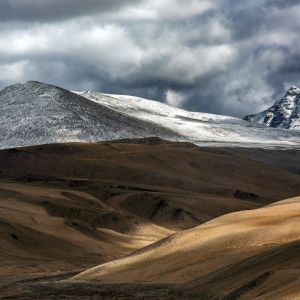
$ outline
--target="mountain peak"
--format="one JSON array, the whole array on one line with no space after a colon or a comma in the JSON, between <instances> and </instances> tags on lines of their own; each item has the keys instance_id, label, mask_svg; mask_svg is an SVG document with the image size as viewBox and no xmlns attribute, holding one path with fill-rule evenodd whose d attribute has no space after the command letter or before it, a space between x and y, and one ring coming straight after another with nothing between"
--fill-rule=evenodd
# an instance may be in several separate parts
<instances>
[{"instance_id":1,"label":"mountain peak","mask_svg":"<svg viewBox=\"0 0 300 300\"><path fill-rule=\"evenodd\" d=\"M251 122L265 125L271 127L289 129L300 129L300 89L295 86L291 86L288 90L283 98L275 102L275 104L266 110L257 114L245 116L243 119Z\"/></svg>"},{"instance_id":2,"label":"mountain peak","mask_svg":"<svg viewBox=\"0 0 300 300\"><path fill-rule=\"evenodd\" d=\"M288 89L287 94L291 94L296 95L300 94L300 89L297 87L293 85Z\"/></svg>"},{"instance_id":3,"label":"mountain peak","mask_svg":"<svg viewBox=\"0 0 300 300\"><path fill-rule=\"evenodd\" d=\"M121 138L134 138L154 136L159 136L163 138L177 138L177 134L171 130L159 125L122 114L103 105L96 103L62 88L48 84L35 81L28 81L24 83L18 83L5 88L0 93L0 148L5 148L62 142L111 140Z\"/></svg>"},{"instance_id":4,"label":"mountain peak","mask_svg":"<svg viewBox=\"0 0 300 300\"><path fill-rule=\"evenodd\" d=\"M6 87L2 90L1 91L1 92L6 93L9 91L11 92L16 91L20 89L27 88L32 89L40 87L44 87L46 89L54 86L44 83L37 81L29 80L31 81L25 81L16 83Z\"/></svg>"}]
</instances>

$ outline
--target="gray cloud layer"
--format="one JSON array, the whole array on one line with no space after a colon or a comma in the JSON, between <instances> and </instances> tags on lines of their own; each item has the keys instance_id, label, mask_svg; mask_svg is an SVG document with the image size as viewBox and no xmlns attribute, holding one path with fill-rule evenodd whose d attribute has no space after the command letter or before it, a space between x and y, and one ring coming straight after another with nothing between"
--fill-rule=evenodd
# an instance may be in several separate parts
<instances>
[{"instance_id":1,"label":"gray cloud layer","mask_svg":"<svg viewBox=\"0 0 300 300\"><path fill-rule=\"evenodd\" d=\"M261 110L271 104L291 84L299 85L300 63L300 45L299 34L300 26L300 0L254 0L250 1L228 0L144 0L137 1L97 0L2 0L0 6L0 87L26 80L33 79L55 84L76 90L91 89L105 92L130 94L152 98L194 110L238 116Z\"/></svg>"},{"instance_id":2,"label":"gray cloud layer","mask_svg":"<svg viewBox=\"0 0 300 300\"><path fill-rule=\"evenodd\" d=\"M28 22L37 21L45 22L50 21L66 20L66 19L89 15L102 14L119 9L130 4L133 4L139 1L133 0L58 0L1 0L0 7L0 22L5 22L14 20L17 21L24 21Z\"/></svg>"}]
</instances>

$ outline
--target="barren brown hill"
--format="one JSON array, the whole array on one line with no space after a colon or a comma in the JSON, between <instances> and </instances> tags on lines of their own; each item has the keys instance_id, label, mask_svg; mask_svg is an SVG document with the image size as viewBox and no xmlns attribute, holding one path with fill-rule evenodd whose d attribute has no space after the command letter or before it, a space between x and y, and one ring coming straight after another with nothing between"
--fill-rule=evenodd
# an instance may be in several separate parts
<instances>
[{"instance_id":1,"label":"barren brown hill","mask_svg":"<svg viewBox=\"0 0 300 300\"><path fill-rule=\"evenodd\" d=\"M237 211L257 208L277 200L299 195L300 191L299 161L300 152L296 150L282 150L201 148L185 143L173 143L154 138L136 140L127 140L89 144L81 143L48 145L4 150L0 151L0 292L15 296L15 282L46 276L61 276L70 272L77 273L87 268L123 257L137 250L180 231L191 228L225 214Z\"/></svg>"},{"instance_id":2,"label":"barren brown hill","mask_svg":"<svg viewBox=\"0 0 300 300\"><path fill-rule=\"evenodd\" d=\"M297 299L300 295L299 249L300 233L300 198L298 197L258 209L233 213L217 218L195 228L187 230L169 237L123 258L90 269L74 277L73 281L97 281L104 283L189 283L190 288L193 287L193 296L220 299L226 297L230 299L245 298L252 299L259 296L263 299L268 296L272 299Z\"/></svg>"}]
</instances>

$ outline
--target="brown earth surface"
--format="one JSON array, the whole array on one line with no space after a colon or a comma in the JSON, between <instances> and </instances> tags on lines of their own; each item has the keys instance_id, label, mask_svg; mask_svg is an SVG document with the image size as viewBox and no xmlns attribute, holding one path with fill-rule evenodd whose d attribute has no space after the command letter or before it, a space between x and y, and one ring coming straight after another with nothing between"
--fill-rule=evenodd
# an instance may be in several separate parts
<instances>
[{"instance_id":1,"label":"brown earth surface","mask_svg":"<svg viewBox=\"0 0 300 300\"><path fill-rule=\"evenodd\" d=\"M190 297L181 285L191 284L188 289L196 295L201 291L205 297L215 290L217 282L223 287L221 292L212 295L229 295L233 297L251 295L249 285L263 281L265 285L271 286L268 282L281 279L275 265L271 271L267 267L257 268L248 259L264 260L270 265L273 244L287 257L291 257L291 265L297 258L296 215L283 230L287 235L279 244L261 234L261 240L252 242L257 246L246 246L247 251L234 249L243 249L236 231L247 239L250 231L257 238L256 227L265 229L263 222L271 222L277 231L278 225L263 216L255 217L261 210L240 213L243 218L224 215L225 221L211 220L229 213L259 208L276 201L300 195L300 150L271 150L236 148L201 148L185 143L173 143L154 138L88 144L80 143L49 145L4 150L0 151L0 293L1 297L37 299L41 298L41 289L48 291L44 296L48 298L61 296L73 298L78 295L96 296L100 294L108 299L131 299L136 292L143 299L156 299L172 297ZM104 269L109 270L83 279L84 283L57 280L67 279L90 267L112 261ZM239 271L235 264L239 265L242 260L245 265L245 279L235 284ZM169 253L165 245L179 239L188 250L176 244ZM146 253L154 253L154 263L149 266ZM141 265L132 264L132 257L141 258ZM198 265L190 270L185 265L196 261ZM113 271L125 259L126 263L118 272ZM208 240L204 243L198 236L204 235ZM226 275L232 267L232 279ZM291 278L297 277L297 273L288 273ZM161 269L156 270L157 258ZM226 258L217 255L224 251ZM287 216L281 216L284 224ZM197 251L207 253L203 257ZM91 278L96 279L97 283L90 282ZM108 284L99 285L98 280ZM147 246L159 240L158 244ZM172 277L167 271L172 269ZM228 244L234 246L221 248ZM261 279L261 273L267 273ZM233 235L226 235L228 231Z\"/></svg>"}]
</instances>

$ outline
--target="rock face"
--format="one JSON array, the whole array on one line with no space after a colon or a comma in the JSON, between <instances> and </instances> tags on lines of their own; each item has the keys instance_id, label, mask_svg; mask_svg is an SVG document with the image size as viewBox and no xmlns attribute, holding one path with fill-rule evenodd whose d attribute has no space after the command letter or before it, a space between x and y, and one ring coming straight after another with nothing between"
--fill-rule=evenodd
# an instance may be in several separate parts
<instances>
[{"instance_id":1,"label":"rock face","mask_svg":"<svg viewBox=\"0 0 300 300\"><path fill-rule=\"evenodd\" d=\"M245 116L243 120L249 121L254 123L263 124L267 126L276 128L293 129L300 129L300 89L294 86L292 86L287 92L285 96L268 109L260 113L252 115Z\"/></svg>"},{"instance_id":2,"label":"rock face","mask_svg":"<svg viewBox=\"0 0 300 300\"><path fill-rule=\"evenodd\" d=\"M175 135L169 130L150 122L140 120L113 110L100 104L98 104L78 95L58 87L38 82L29 82L16 84L0 91L0 148L5 148L41 144L47 144L61 142L84 141L88 142L92 141L111 140L121 138L131 138L152 136L171 137Z\"/></svg>"}]
</instances>

